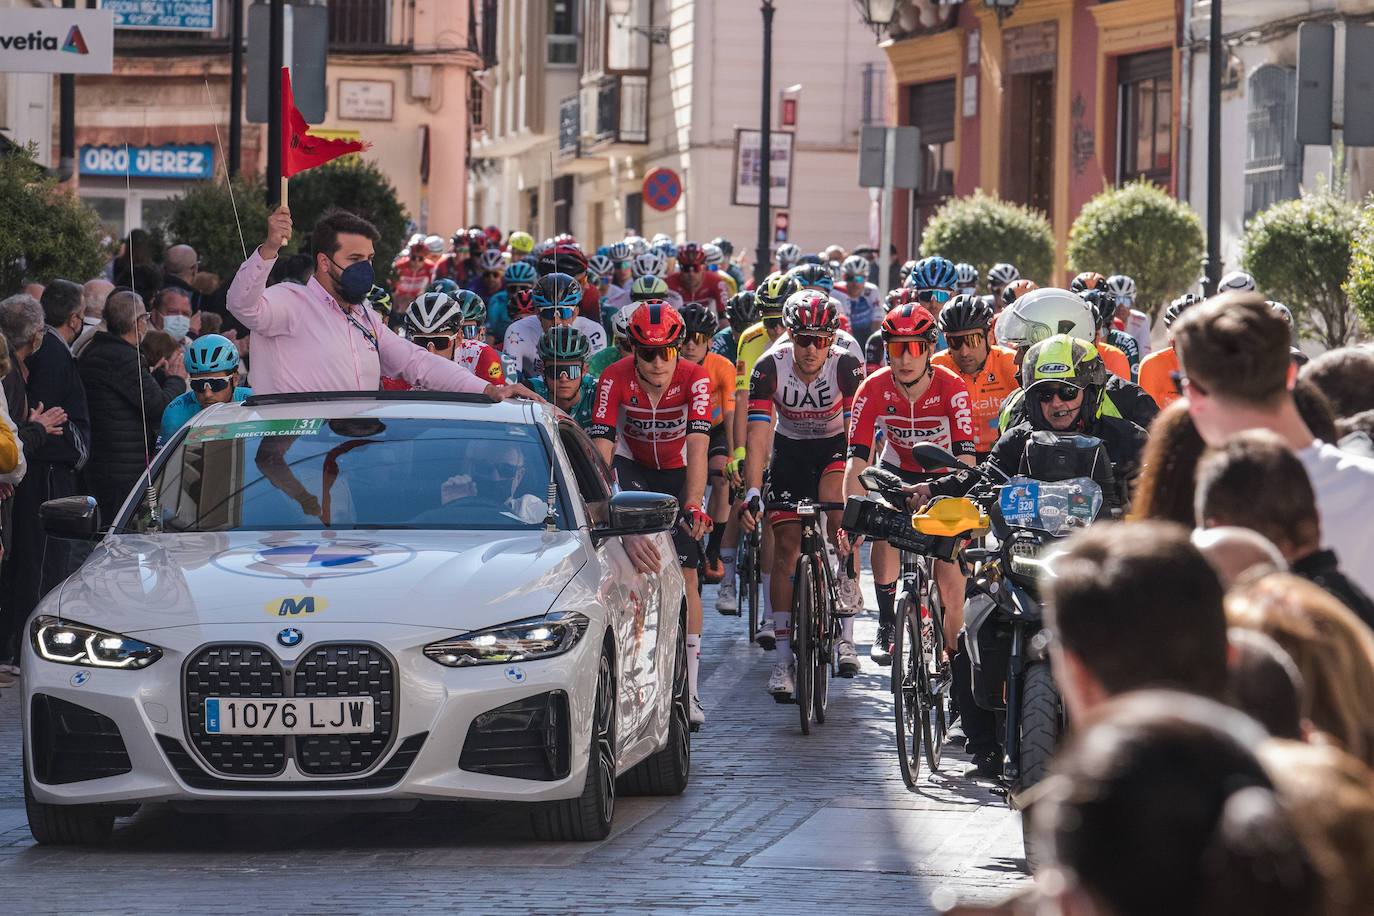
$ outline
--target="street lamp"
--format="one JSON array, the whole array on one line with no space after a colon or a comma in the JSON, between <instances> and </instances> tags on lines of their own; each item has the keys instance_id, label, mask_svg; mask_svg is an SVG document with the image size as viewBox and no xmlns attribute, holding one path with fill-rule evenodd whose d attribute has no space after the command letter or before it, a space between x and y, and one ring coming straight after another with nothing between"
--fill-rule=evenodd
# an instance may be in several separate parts
<instances>
[{"instance_id":1,"label":"street lamp","mask_svg":"<svg viewBox=\"0 0 1374 916\"><path fill-rule=\"evenodd\" d=\"M1004 19L1011 14L1012 10L1017 4L1019 0L984 0L985 7L993 9L996 14L998 22L998 27L1001 28Z\"/></svg>"},{"instance_id":2,"label":"street lamp","mask_svg":"<svg viewBox=\"0 0 1374 916\"><path fill-rule=\"evenodd\" d=\"M872 28L876 36L881 40L883 33L888 30L895 19L897 12L898 0L855 0L863 21Z\"/></svg>"},{"instance_id":3,"label":"street lamp","mask_svg":"<svg viewBox=\"0 0 1374 916\"><path fill-rule=\"evenodd\" d=\"M623 29L646 35L651 44L666 45L669 40L669 28L665 26L628 26L627 21L631 15L631 6L635 0L608 0L607 7L610 17L617 20L617 27Z\"/></svg>"}]
</instances>

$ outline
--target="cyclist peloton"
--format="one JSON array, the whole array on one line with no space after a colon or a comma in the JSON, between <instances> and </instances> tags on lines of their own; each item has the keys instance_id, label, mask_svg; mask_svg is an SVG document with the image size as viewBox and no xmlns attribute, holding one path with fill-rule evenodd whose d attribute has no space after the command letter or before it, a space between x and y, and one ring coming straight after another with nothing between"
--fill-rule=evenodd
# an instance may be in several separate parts
<instances>
[{"instance_id":1,"label":"cyclist peloton","mask_svg":"<svg viewBox=\"0 0 1374 916\"><path fill-rule=\"evenodd\" d=\"M586 335L594 352L605 348L605 333L600 324L579 314L584 291L579 282L571 275L560 273L551 273L540 277L533 287L533 302L537 313L512 322L505 334L504 354L515 366L522 380L542 377L542 362L538 354L537 345L544 332L557 325L568 325L576 327Z\"/></svg>"},{"instance_id":2,"label":"cyclist peloton","mask_svg":"<svg viewBox=\"0 0 1374 916\"><path fill-rule=\"evenodd\" d=\"M584 333L572 326L556 326L548 329L539 340L538 346L543 372L542 378L531 380L530 389L565 412L584 430L591 426L599 379L588 372L587 363L590 345Z\"/></svg>"},{"instance_id":3,"label":"cyclist peloton","mask_svg":"<svg viewBox=\"0 0 1374 916\"><path fill-rule=\"evenodd\" d=\"M701 558L700 538L710 530L710 519L702 507L706 488L710 426L710 378L706 370L679 357L679 347L686 331L681 316L672 306L661 300L650 300L633 309L629 331L635 354L610 366L600 378L593 420L587 430L623 489L661 492L677 496L682 511L672 536L685 581L688 608L687 643L691 725L694 730L706 722L697 687L702 611L698 581ZM637 566L647 565L642 557Z\"/></svg>"},{"instance_id":4,"label":"cyclist peloton","mask_svg":"<svg viewBox=\"0 0 1374 916\"><path fill-rule=\"evenodd\" d=\"M973 466L979 440L973 422L968 389L955 371L931 362L937 324L921 304L906 304L890 310L881 327L889 364L866 379L855 399L844 482L846 496L864 494L858 475L873 463L878 433L882 434L881 464L910 485L932 477L914 457L913 447L924 442L937 445L954 454L964 464ZM870 654L878 665L890 664L895 622L895 600L899 570L898 553L886 543L873 543L870 556L879 606L879 627ZM947 645L954 646L962 623L964 577L957 564L936 560L933 573L946 607L944 624ZM847 554L856 549L863 539L851 540L841 532L842 550Z\"/></svg>"},{"instance_id":5,"label":"cyclist peloton","mask_svg":"<svg viewBox=\"0 0 1374 916\"><path fill-rule=\"evenodd\" d=\"M836 342L839 315L827 296L815 291L801 291L787 299L783 317L790 339L777 343L756 362L750 379L748 437L744 467L746 490L740 525L748 532L759 522L758 506L766 462L770 476L765 504L803 499L842 502L846 428L853 398L863 380L863 362ZM768 520L774 531L771 589L777 658L767 689L777 702L790 702L795 689L795 668L789 641L793 592L792 576L800 553L801 524L795 511L767 508ZM846 612L835 656L839 675L853 678L859 667L853 644L853 615L863 608L858 582L843 567L837 572L840 612ZM827 512L829 536L833 544L839 531L840 511ZM772 452L765 462L770 434L773 438Z\"/></svg>"},{"instance_id":6,"label":"cyclist peloton","mask_svg":"<svg viewBox=\"0 0 1374 916\"><path fill-rule=\"evenodd\" d=\"M751 290L744 290L731 297L727 303L726 314L727 324L714 335L711 345L711 352L716 353L727 359L733 366L738 350L738 343L743 333L758 320L755 293Z\"/></svg>"}]
</instances>

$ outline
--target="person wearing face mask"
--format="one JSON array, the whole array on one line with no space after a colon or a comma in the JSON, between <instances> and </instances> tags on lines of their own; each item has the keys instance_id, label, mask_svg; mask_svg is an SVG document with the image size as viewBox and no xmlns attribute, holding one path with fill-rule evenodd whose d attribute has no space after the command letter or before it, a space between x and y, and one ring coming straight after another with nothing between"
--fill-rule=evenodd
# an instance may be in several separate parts
<instances>
[{"instance_id":1,"label":"person wearing face mask","mask_svg":"<svg viewBox=\"0 0 1374 916\"><path fill-rule=\"evenodd\" d=\"M137 347L148 328L149 317L139 296L127 290L116 289L108 298L103 313L106 330L98 331L77 363L90 408L91 424L91 460L84 471L88 490L97 499L104 524L112 522L123 501L147 467L156 443L159 425L167 405L187 390L187 373L180 350L158 365L165 377L159 384Z\"/></svg>"},{"instance_id":2,"label":"person wearing face mask","mask_svg":"<svg viewBox=\"0 0 1374 916\"><path fill-rule=\"evenodd\" d=\"M251 254L234 279L228 294L228 309L254 333L253 381L257 393L378 390L383 374L428 390L481 393L495 401L515 396L535 398L524 385L493 385L454 361L431 352L387 330L380 316L364 303L374 281L372 260L379 233L369 222L345 210L327 209L311 232L315 273L304 287L285 283L266 288L266 281L280 249L293 232L289 209L280 206L269 218L268 238Z\"/></svg>"},{"instance_id":3,"label":"person wearing face mask","mask_svg":"<svg viewBox=\"0 0 1374 916\"><path fill-rule=\"evenodd\" d=\"M240 360L237 349L232 341L218 334L206 334L193 341L186 349L184 361L189 378L189 390L172 401L163 412L158 442L159 446L169 440L187 422L203 409L215 404L242 401L253 394L252 389L238 384Z\"/></svg>"},{"instance_id":4,"label":"person wearing face mask","mask_svg":"<svg viewBox=\"0 0 1374 916\"><path fill-rule=\"evenodd\" d=\"M185 291L176 287L164 287L154 298L150 315L150 326L168 333L179 347L183 347L197 322L193 316L191 300Z\"/></svg>"}]
</instances>

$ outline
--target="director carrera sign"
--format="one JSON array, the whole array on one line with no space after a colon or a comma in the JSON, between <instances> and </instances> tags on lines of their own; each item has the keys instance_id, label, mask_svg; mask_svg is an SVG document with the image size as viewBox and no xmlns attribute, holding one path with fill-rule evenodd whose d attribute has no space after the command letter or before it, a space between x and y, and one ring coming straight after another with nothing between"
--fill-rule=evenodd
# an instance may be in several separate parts
<instances>
[{"instance_id":1,"label":"director carrera sign","mask_svg":"<svg viewBox=\"0 0 1374 916\"><path fill-rule=\"evenodd\" d=\"M6 7L0 18L0 71L69 74L107 74L113 71L113 16L108 10L42 9Z\"/></svg>"}]
</instances>

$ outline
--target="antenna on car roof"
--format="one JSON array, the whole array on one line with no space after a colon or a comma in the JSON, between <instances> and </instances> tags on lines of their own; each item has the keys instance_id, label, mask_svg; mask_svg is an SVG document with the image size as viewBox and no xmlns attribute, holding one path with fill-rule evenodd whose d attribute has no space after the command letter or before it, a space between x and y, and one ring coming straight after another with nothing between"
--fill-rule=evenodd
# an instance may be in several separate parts
<instances>
[{"instance_id":1,"label":"antenna on car roof","mask_svg":"<svg viewBox=\"0 0 1374 916\"><path fill-rule=\"evenodd\" d=\"M557 513L558 502L557 495L556 464L551 460L550 465L550 476L547 491L547 513L544 520L545 531L549 533L556 531Z\"/></svg>"}]
</instances>

